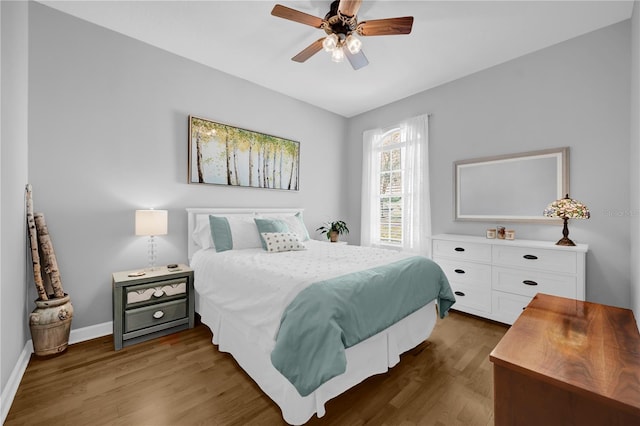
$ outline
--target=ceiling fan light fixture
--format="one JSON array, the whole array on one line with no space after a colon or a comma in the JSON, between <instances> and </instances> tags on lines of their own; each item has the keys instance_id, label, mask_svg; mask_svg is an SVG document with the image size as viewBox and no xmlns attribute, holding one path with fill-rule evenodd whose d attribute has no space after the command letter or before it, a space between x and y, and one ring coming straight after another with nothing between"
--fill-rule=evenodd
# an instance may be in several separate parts
<instances>
[{"instance_id":1,"label":"ceiling fan light fixture","mask_svg":"<svg viewBox=\"0 0 640 426\"><path fill-rule=\"evenodd\" d=\"M347 36L346 41L346 45L351 54L355 54L359 53L361 49L362 45L362 44L361 40L354 35L352 34L351 34Z\"/></svg>"},{"instance_id":2,"label":"ceiling fan light fixture","mask_svg":"<svg viewBox=\"0 0 640 426\"><path fill-rule=\"evenodd\" d=\"M338 63L343 61L345 56L344 52L342 48L337 48L331 52L331 60Z\"/></svg>"},{"instance_id":3,"label":"ceiling fan light fixture","mask_svg":"<svg viewBox=\"0 0 640 426\"><path fill-rule=\"evenodd\" d=\"M303 24L323 31L327 35L316 40L290 59L301 64L323 49L330 54L333 62L342 62L346 56L353 69L358 70L369 63L361 48L362 44L358 36L372 36L410 34L414 20L412 16L378 19L359 22L357 16L362 0L332 0L329 11L323 19L276 3L270 14L276 17Z\"/></svg>"},{"instance_id":4,"label":"ceiling fan light fixture","mask_svg":"<svg viewBox=\"0 0 640 426\"><path fill-rule=\"evenodd\" d=\"M325 38L322 44L324 50L328 52L333 52L336 50L338 43L339 40L336 34L331 34Z\"/></svg>"}]
</instances>

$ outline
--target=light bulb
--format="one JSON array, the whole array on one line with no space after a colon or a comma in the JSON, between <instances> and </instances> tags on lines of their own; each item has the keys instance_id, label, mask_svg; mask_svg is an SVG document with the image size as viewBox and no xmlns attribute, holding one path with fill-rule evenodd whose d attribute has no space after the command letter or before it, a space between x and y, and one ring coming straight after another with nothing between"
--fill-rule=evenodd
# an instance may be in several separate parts
<instances>
[{"instance_id":1,"label":"light bulb","mask_svg":"<svg viewBox=\"0 0 640 426\"><path fill-rule=\"evenodd\" d=\"M331 60L334 62L342 62L344 59L344 50L343 52L342 48L337 48L332 52L331 56Z\"/></svg>"},{"instance_id":2,"label":"light bulb","mask_svg":"<svg viewBox=\"0 0 640 426\"><path fill-rule=\"evenodd\" d=\"M352 34L350 34L346 39L346 43L347 47L352 54L357 54L361 49L362 44L361 40L356 37Z\"/></svg>"},{"instance_id":3,"label":"light bulb","mask_svg":"<svg viewBox=\"0 0 640 426\"><path fill-rule=\"evenodd\" d=\"M329 52L333 52L336 48L338 43L338 38L336 34L331 34L325 38L322 44L323 47L325 51Z\"/></svg>"}]
</instances>

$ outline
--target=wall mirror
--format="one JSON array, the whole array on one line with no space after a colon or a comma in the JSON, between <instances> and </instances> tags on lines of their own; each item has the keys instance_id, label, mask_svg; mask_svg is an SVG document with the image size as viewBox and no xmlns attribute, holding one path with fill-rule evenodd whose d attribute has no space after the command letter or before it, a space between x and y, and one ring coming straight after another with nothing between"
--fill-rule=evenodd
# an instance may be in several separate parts
<instances>
[{"instance_id":1,"label":"wall mirror","mask_svg":"<svg viewBox=\"0 0 640 426\"><path fill-rule=\"evenodd\" d=\"M551 202L562 197L569 192L569 147L538 151L457 161L454 164L455 202L455 220L484 221L554 222L557 220L543 217L543 210Z\"/></svg>"}]
</instances>

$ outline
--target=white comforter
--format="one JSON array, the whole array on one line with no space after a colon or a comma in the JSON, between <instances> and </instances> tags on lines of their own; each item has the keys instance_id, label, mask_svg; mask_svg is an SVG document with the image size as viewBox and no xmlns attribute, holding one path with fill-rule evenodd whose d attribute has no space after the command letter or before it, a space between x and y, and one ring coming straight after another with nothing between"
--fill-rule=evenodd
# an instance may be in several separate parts
<instances>
[{"instance_id":1,"label":"white comforter","mask_svg":"<svg viewBox=\"0 0 640 426\"><path fill-rule=\"evenodd\" d=\"M276 253L269 253L261 249L233 250L217 253L213 249L201 250L192 257L191 264L195 271L195 287L200 297L204 297L215 304L221 311L231 313L241 318L243 323L257 331L262 336L257 343L266 351L270 352L274 344L283 311L300 291L313 283L353 272L378 266L405 258L412 255L390 250L334 244L312 240L305 242L308 250Z\"/></svg>"}]
</instances>

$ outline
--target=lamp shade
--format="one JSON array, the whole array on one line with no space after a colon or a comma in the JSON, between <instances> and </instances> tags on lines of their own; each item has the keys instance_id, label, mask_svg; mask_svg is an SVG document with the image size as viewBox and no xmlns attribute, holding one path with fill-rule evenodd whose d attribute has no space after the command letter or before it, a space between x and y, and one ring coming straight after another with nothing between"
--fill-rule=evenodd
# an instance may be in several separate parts
<instances>
[{"instance_id":1,"label":"lamp shade","mask_svg":"<svg viewBox=\"0 0 640 426\"><path fill-rule=\"evenodd\" d=\"M362 44L361 40L357 38L354 34L350 34L346 39L346 45L350 53L354 54L354 55L360 52Z\"/></svg>"},{"instance_id":2,"label":"lamp shade","mask_svg":"<svg viewBox=\"0 0 640 426\"><path fill-rule=\"evenodd\" d=\"M566 219L586 219L590 218L590 213L588 208L582 203L576 200L569 198L568 193L564 198L554 201L547 206L543 213L546 217Z\"/></svg>"},{"instance_id":3,"label":"lamp shade","mask_svg":"<svg viewBox=\"0 0 640 426\"><path fill-rule=\"evenodd\" d=\"M322 45L325 51L328 52L333 52L337 47L339 39L338 38L336 34L330 34L330 35L326 37L323 41Z\"/></svg>"},{"instance_id":4,"label":"lamp shade","mask_svg":"<svg viewBox=\"0 0 640 426\"><path fill-rule=\"evenodd\" d=\"M140 236L149 236L166 235L168 232L168 210L151 210L136 210L135 215L135 235Z\"/></svg>"}]
</instances>

